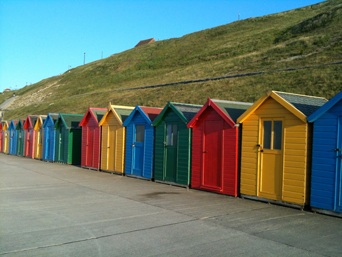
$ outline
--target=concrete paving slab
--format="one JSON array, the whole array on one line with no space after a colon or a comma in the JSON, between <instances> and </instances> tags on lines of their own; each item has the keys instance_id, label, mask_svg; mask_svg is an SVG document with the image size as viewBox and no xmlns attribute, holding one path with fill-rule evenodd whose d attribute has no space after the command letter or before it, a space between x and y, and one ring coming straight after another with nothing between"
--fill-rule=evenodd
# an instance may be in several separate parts
<instances>
[{"instance_id":1,"label":"concrete paving slab","mask_svg":"<svg viewBox=\"0 0 342 257\"><path fill-rule=\"evenodd\" d=\"M342 256L342 219L254 201L167 185L90 170L68 165L46 162L0 154L0 255L7 256L167 256L304 256Z\"/></svg>"}]
</instances>

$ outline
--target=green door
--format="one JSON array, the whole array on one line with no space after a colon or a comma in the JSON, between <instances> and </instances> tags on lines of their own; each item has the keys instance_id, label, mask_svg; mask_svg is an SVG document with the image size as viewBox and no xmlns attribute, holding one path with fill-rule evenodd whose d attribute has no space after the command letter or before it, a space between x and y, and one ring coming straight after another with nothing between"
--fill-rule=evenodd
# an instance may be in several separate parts
<instances>
[{"instance_id":1,"label":"green door","mask_svg":"<svg viewBox=\"0 0 342 257\"><path fill-rule=\"evenodd\" d=\"M58 148L58 156L57 161L63 162L64 161L63 158L64 154L63 145L63 130L61 125L59 128Z\"/></svg>"},{"instance_id":2,"label":"green door","mask_svg":"<svg viewBox=\"0 0 342 257\"><path fill-rule=\"evenodd\" d=\"M21 130L18 130L17 134L18 133L17 148L17 155L21 156L22 154L22 135Z\"/></svg>"},{"instance_id":3,"label":"green door","mask_svg":"<svg viewBox=\"0 0 342 257\"><path fill-rule=\"evenodd\" d=\"M164 144L165 146L165 155L164 176L164 181L175 182L176 182L177 164L177 142L178 128L177 124L167 124L166 127L166 132Z\"/></svg>"}]
</instances>

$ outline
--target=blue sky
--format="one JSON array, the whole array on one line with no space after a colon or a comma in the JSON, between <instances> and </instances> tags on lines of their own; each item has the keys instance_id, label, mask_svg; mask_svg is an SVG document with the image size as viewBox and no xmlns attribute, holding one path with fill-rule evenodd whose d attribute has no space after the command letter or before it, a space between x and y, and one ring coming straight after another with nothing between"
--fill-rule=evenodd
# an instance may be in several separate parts
<instances>
[{"instance_id":1,"label":"blue sky","mask_svg":"<svg viewBox=\"0 0 342 257\"><path fill-rule=\"evenodd\" d=\"M197 31L229 23L237 20L239 12L241 19L260 16L280 12L321 2L313 0L228 0L224 1L208 0L198 0L194 1L180 0L167 1L159 0L142 1L90 0L0 0L0 92L7 88L18 89L64 72L71 66L72 68L82 65L84 56L87 63L100 59L102 52L104 58L116 53L132 48L141 40L151 38L162 40L181 36Z\"/></svg>"}]
</instances>

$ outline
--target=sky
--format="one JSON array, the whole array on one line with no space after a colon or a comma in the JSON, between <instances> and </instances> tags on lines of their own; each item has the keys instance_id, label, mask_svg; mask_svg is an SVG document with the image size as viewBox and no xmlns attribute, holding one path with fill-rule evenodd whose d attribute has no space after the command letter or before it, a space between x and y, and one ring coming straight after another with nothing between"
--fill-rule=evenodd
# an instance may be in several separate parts
<instances>
[{"instance_id":1,"label":"sky","mask_svg":"<svg viewBox=\"0 0 342 257\"><path fill-rule=\"evenodd\" d=\"M152 38L163 40L182 36L194 32L230 23L237 20L240 13L240 20L289 10L321 2L313 0L241 0L152 0L148 1L126 0L0 0L0 93L6 88L14 90L63 73L69 69L82 65L85 57L85 62L89 63L132 48L141 40Z\"/></svg>"}]
</instances>

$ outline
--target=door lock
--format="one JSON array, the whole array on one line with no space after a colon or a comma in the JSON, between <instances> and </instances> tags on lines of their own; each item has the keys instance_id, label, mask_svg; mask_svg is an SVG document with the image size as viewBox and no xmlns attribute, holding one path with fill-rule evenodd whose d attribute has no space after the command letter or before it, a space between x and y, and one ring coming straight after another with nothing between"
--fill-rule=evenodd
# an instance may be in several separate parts
<instances>
[{"instance_id":1,"label":"door lock","mask_svg":"<svg viewBox=\"0 0 342 257\"><path fill-rule=\"evenodd\" d=\"M132 147L135 147L135 144L133 144Z\"/></svg>"},{"instance_id":2,"label":"door lock","mask_svg":"<svg viewBox=\"0 0 342 257\"><path fill-rule=\"evenodd\" d=\"M263 148L262 150L261 148L260 152L264 152Z\"/></svg>"},{"instance_id":3,"label":"door lock","mask_svg":"<svg viewBox=\"0 0 342 257\"><path fill-rule=\"evenodd\" d=\"M205 153L207 153L207 151L202 152Z\"/></svg>"}]
</instances>

